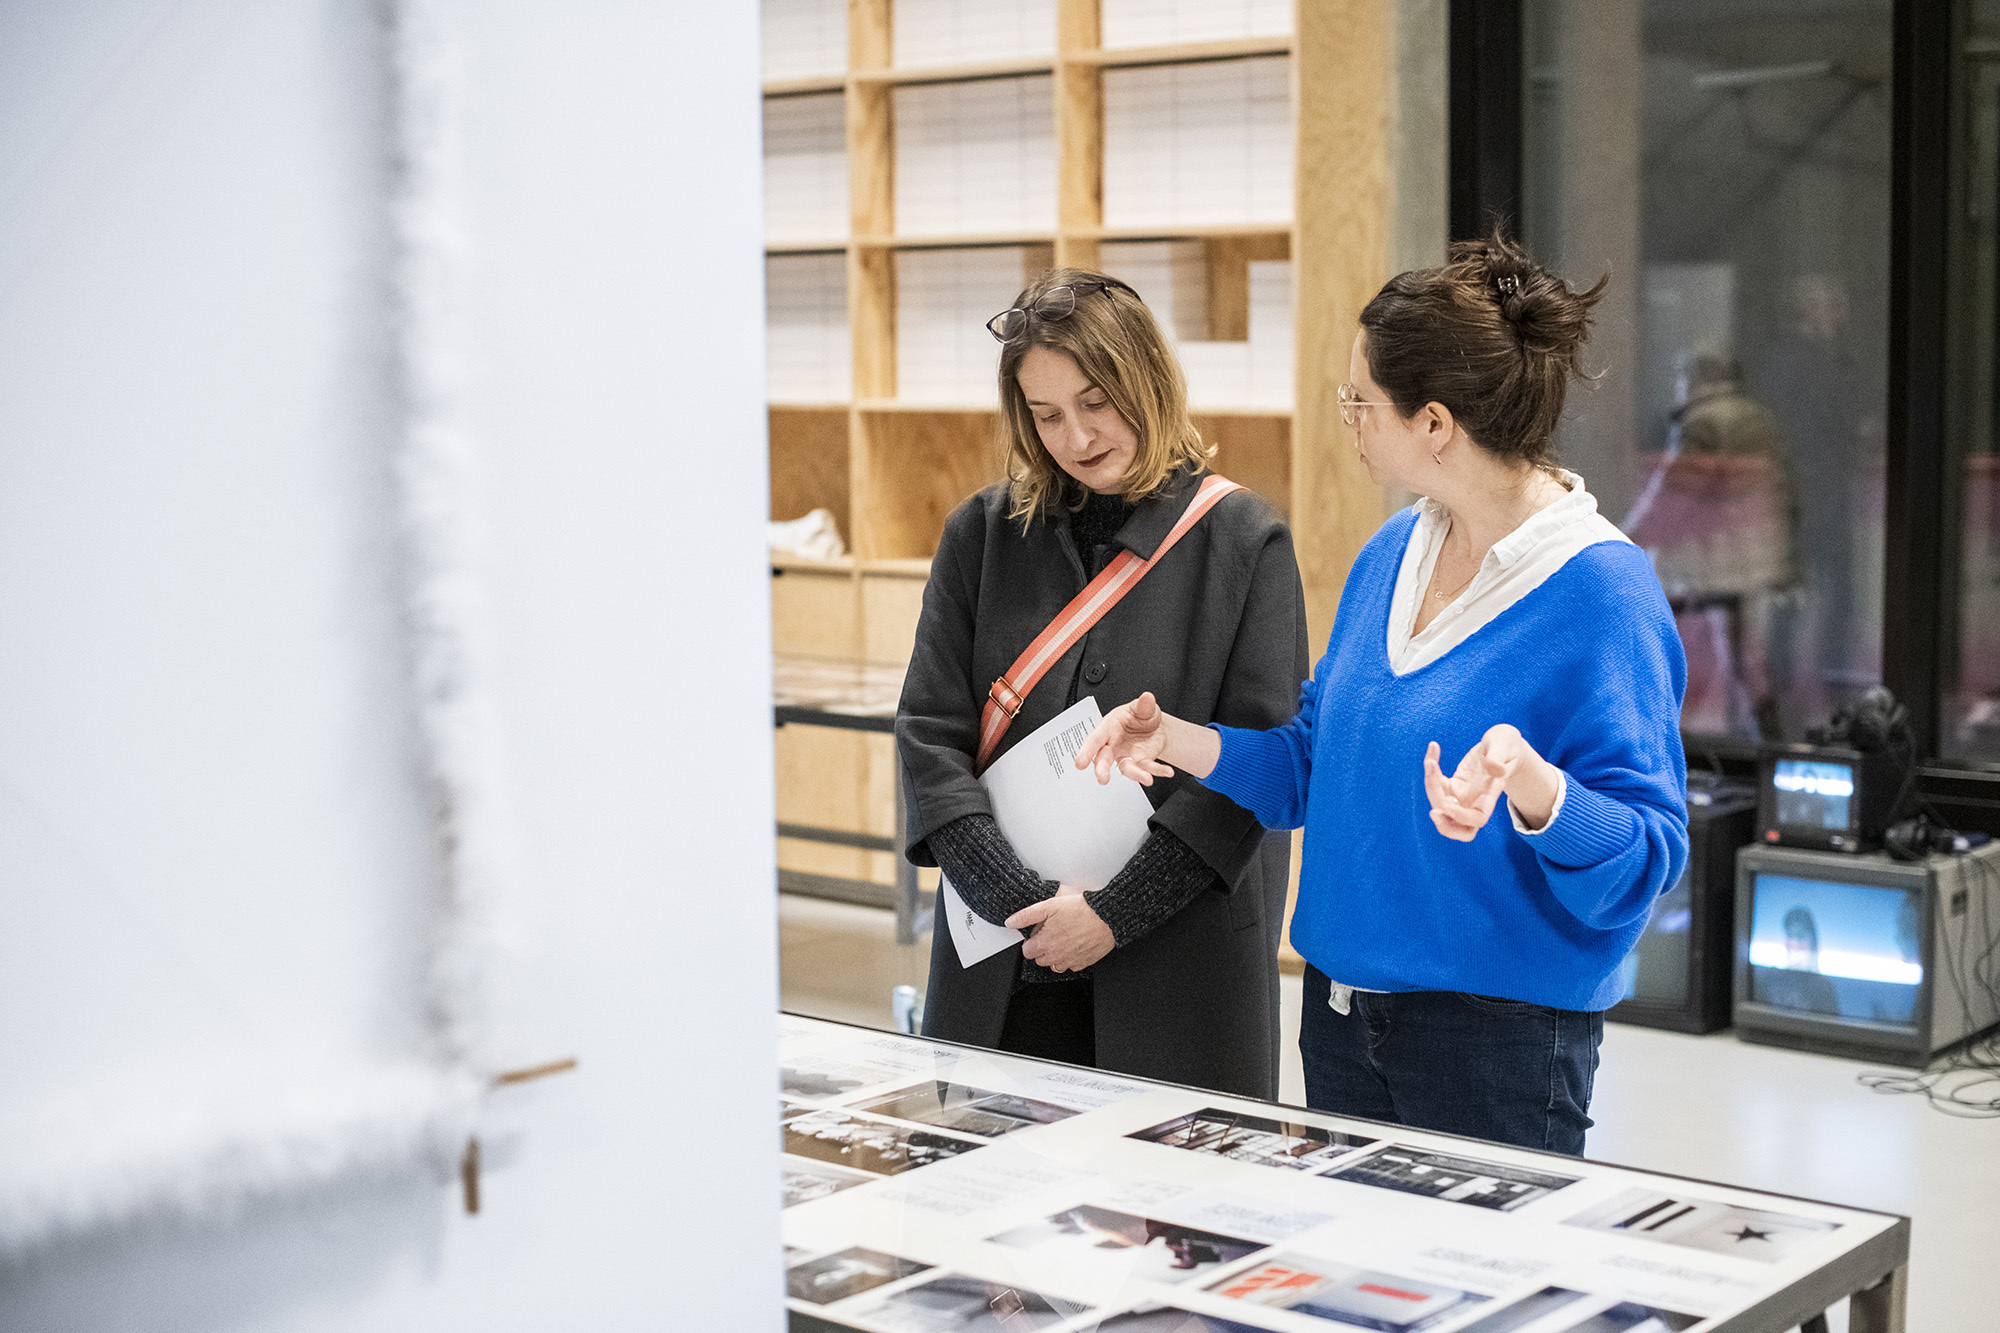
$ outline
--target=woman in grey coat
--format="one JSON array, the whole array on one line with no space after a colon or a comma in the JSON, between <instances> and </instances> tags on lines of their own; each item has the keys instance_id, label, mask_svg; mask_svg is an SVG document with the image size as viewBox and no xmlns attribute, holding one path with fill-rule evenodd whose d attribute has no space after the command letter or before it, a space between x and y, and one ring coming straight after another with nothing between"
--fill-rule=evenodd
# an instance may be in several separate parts
<instances>
[{"instance_id":1,"label":"woman in grey coat","mask_svg":"<svg viewBox=\"0 0 2000 1333\"><path fill-rule=\"evenodd\" d=\"M1114 880L1086 896L1025 868L999 830L974 766L981 712L991 683L1120 550L1149 558L1192 500L1212 454L1190 422L1183 374L1149 310L1123 282L1068 268L1041 277L988 326L1003 345L998 376L1008 480L974 495L948 518L929 581L897 724L909 815L907 853L917 864L938 864L969 907L990 922L1033 930L1024 943L962 968L948 929L936 928L925 1012L926 1035L1262 1098L1277 1095L1279 1015L1275 956L1288 880L1288 843L1231 801L1181 777L1152 785L1150 834ZM1303 599L1290 536L1278 515L1248 490L1227 495L1042 678L1014 719L1000 752L1090 693L1105 712L1149 689L1176 715L1244 727L1272 728L1292 717L1308 667Z\"/></svg>"}]
</instances>

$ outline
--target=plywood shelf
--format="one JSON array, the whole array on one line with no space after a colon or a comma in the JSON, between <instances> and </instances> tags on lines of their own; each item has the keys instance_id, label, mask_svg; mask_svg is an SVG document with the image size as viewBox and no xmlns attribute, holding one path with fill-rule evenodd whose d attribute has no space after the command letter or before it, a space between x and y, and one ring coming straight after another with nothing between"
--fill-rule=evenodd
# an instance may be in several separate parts
<instances>
[{"instance_id":1,"label":"plywood shelf","mask_svg":"<svg viewBox=\"0 0 2000 1333\"><path fill-rule=\"evenodd\" d=\"M793 254L842 253L849 247L846 238L827 238L825 239L767 241L764 248L767 254Z\"/></svg>"},{"instance_id":2,"label":"plywood shelf","mask_svg":"<svg viewBox=\"0 0 2000 1333\"><path fill-rule=\"evenodd\" d=\"M791 79L765 81L762 86L765 97L793 96L841 91L846 87L847 77L844 73Z\"/></svg>"},{"instance_id":3,"label":"plywood shelf","mask_svg":"<svg viewBox=\"0 0 2000 1333\"><path fill-rule=\"evenodd\" d=\"M1272 237L1289 239L1295 229L1292 221L1246 221L1239 223L1204 224L1182 224L1166 222L1155 225L1123 226L1112 228L1075 229L1066 234L1097 241L1136 241L1178 239L1219 239Z\"/></svg>"},{"instance_id":4,"label":"plywood shelf","mask_svg":"<svg viewBox=\"0 0 2000 1333\"><path fill-rule=\"evenodd\" d=\"M1294 49L1291 36L1271 36L1142 47L1105 49L1092 47L1064 51L1062 58L1067 61L1107 68L1145 65L1195 63L1227 59L1290 55Z\"/></svg>"},{"instance_id":5,"label":"plywood shelf","mask_svg":"<svg viewBox=\"0 0 2000 1333\"><path fill-rule=\"evenodd\" d=\"M922 235L877 234L856 236L853 243L857 247L883 250L971 248L1010 245L1054 245L1057 235L1050 231L1002 232Z\"/></svg>"},{"instance_id":6,"label":"plywood shelf","mask_svg":"<svg viewBox=\"0 0 2000 1333\"><path fill-rule=\"evenodd\" d=\"M1052 74L1056 62L1053 56L923 67L894 67L853 72L852 77L855 82L890 85L970 81L984 79Z\"/></svg>"}]
</instances>

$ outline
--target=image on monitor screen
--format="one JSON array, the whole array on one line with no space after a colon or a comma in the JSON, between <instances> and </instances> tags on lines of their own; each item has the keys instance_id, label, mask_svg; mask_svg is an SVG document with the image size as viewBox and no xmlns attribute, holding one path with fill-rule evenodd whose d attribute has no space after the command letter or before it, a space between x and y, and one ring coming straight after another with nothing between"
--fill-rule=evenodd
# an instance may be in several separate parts
<instances>
[{"instance_id":1,"label":"image on monitor screen","mask_svg":"<svg viewBox=\"0 0 2000 1333\"><path fill-rule=\"evenodd\" d=\"M1923 973L1920 905L1916 891L1760 873L1754 878L1750 945L1751 998L1759 1004L1807 1013L1911 1026Z\"/></svg>"},{"instance_id":2,"label":"image on monitor screen","mask_svg":"<svg viewBox=\"0 0 2000 1333\"><path fill-rule=\"evenodd\" d=\"M1849 829L1855 784L1852 765L1843 763L1786 759L1775 761L1772 782L1776 792L1776 812L1778 824L1785 826L1839 831Z\"/></svg>"}]
</instances>

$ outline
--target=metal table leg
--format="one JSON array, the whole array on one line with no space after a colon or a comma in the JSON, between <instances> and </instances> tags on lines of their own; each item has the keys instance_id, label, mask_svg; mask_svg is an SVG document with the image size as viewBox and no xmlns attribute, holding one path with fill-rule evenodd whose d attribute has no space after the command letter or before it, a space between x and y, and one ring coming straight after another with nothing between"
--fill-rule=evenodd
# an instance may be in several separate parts
<instances>
[{"instance_id":1,"label":"metal table leg","mask_svg":"<svg viewBox=\"0 0 2000 1333\"><path fill-rule=\"evenodd\" d=\"M1908 1284L1908 1273L1906 1265L1894 1270L1874 1286L1853 1295L1850 1300L1849 1333L1904 1333Z\"/></svg>"}]
</instances>

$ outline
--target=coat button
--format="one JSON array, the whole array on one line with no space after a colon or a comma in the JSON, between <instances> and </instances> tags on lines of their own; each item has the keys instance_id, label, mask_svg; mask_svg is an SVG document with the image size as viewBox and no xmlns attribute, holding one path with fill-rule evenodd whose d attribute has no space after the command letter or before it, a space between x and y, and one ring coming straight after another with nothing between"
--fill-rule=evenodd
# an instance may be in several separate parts
<instances>
[{"instance_id":1,"label":"coat button","mask_svg":"<svg viewBox=\"0 0 2000 1333\"><path fill-rule=\"evenodd\" d=\"M1107 673L1107 666L1102 662L1097 662L1088 665L1083 673L1085 681L1089 684L1094 686L1102 682Z\"/></svg>"}]
</instances>

